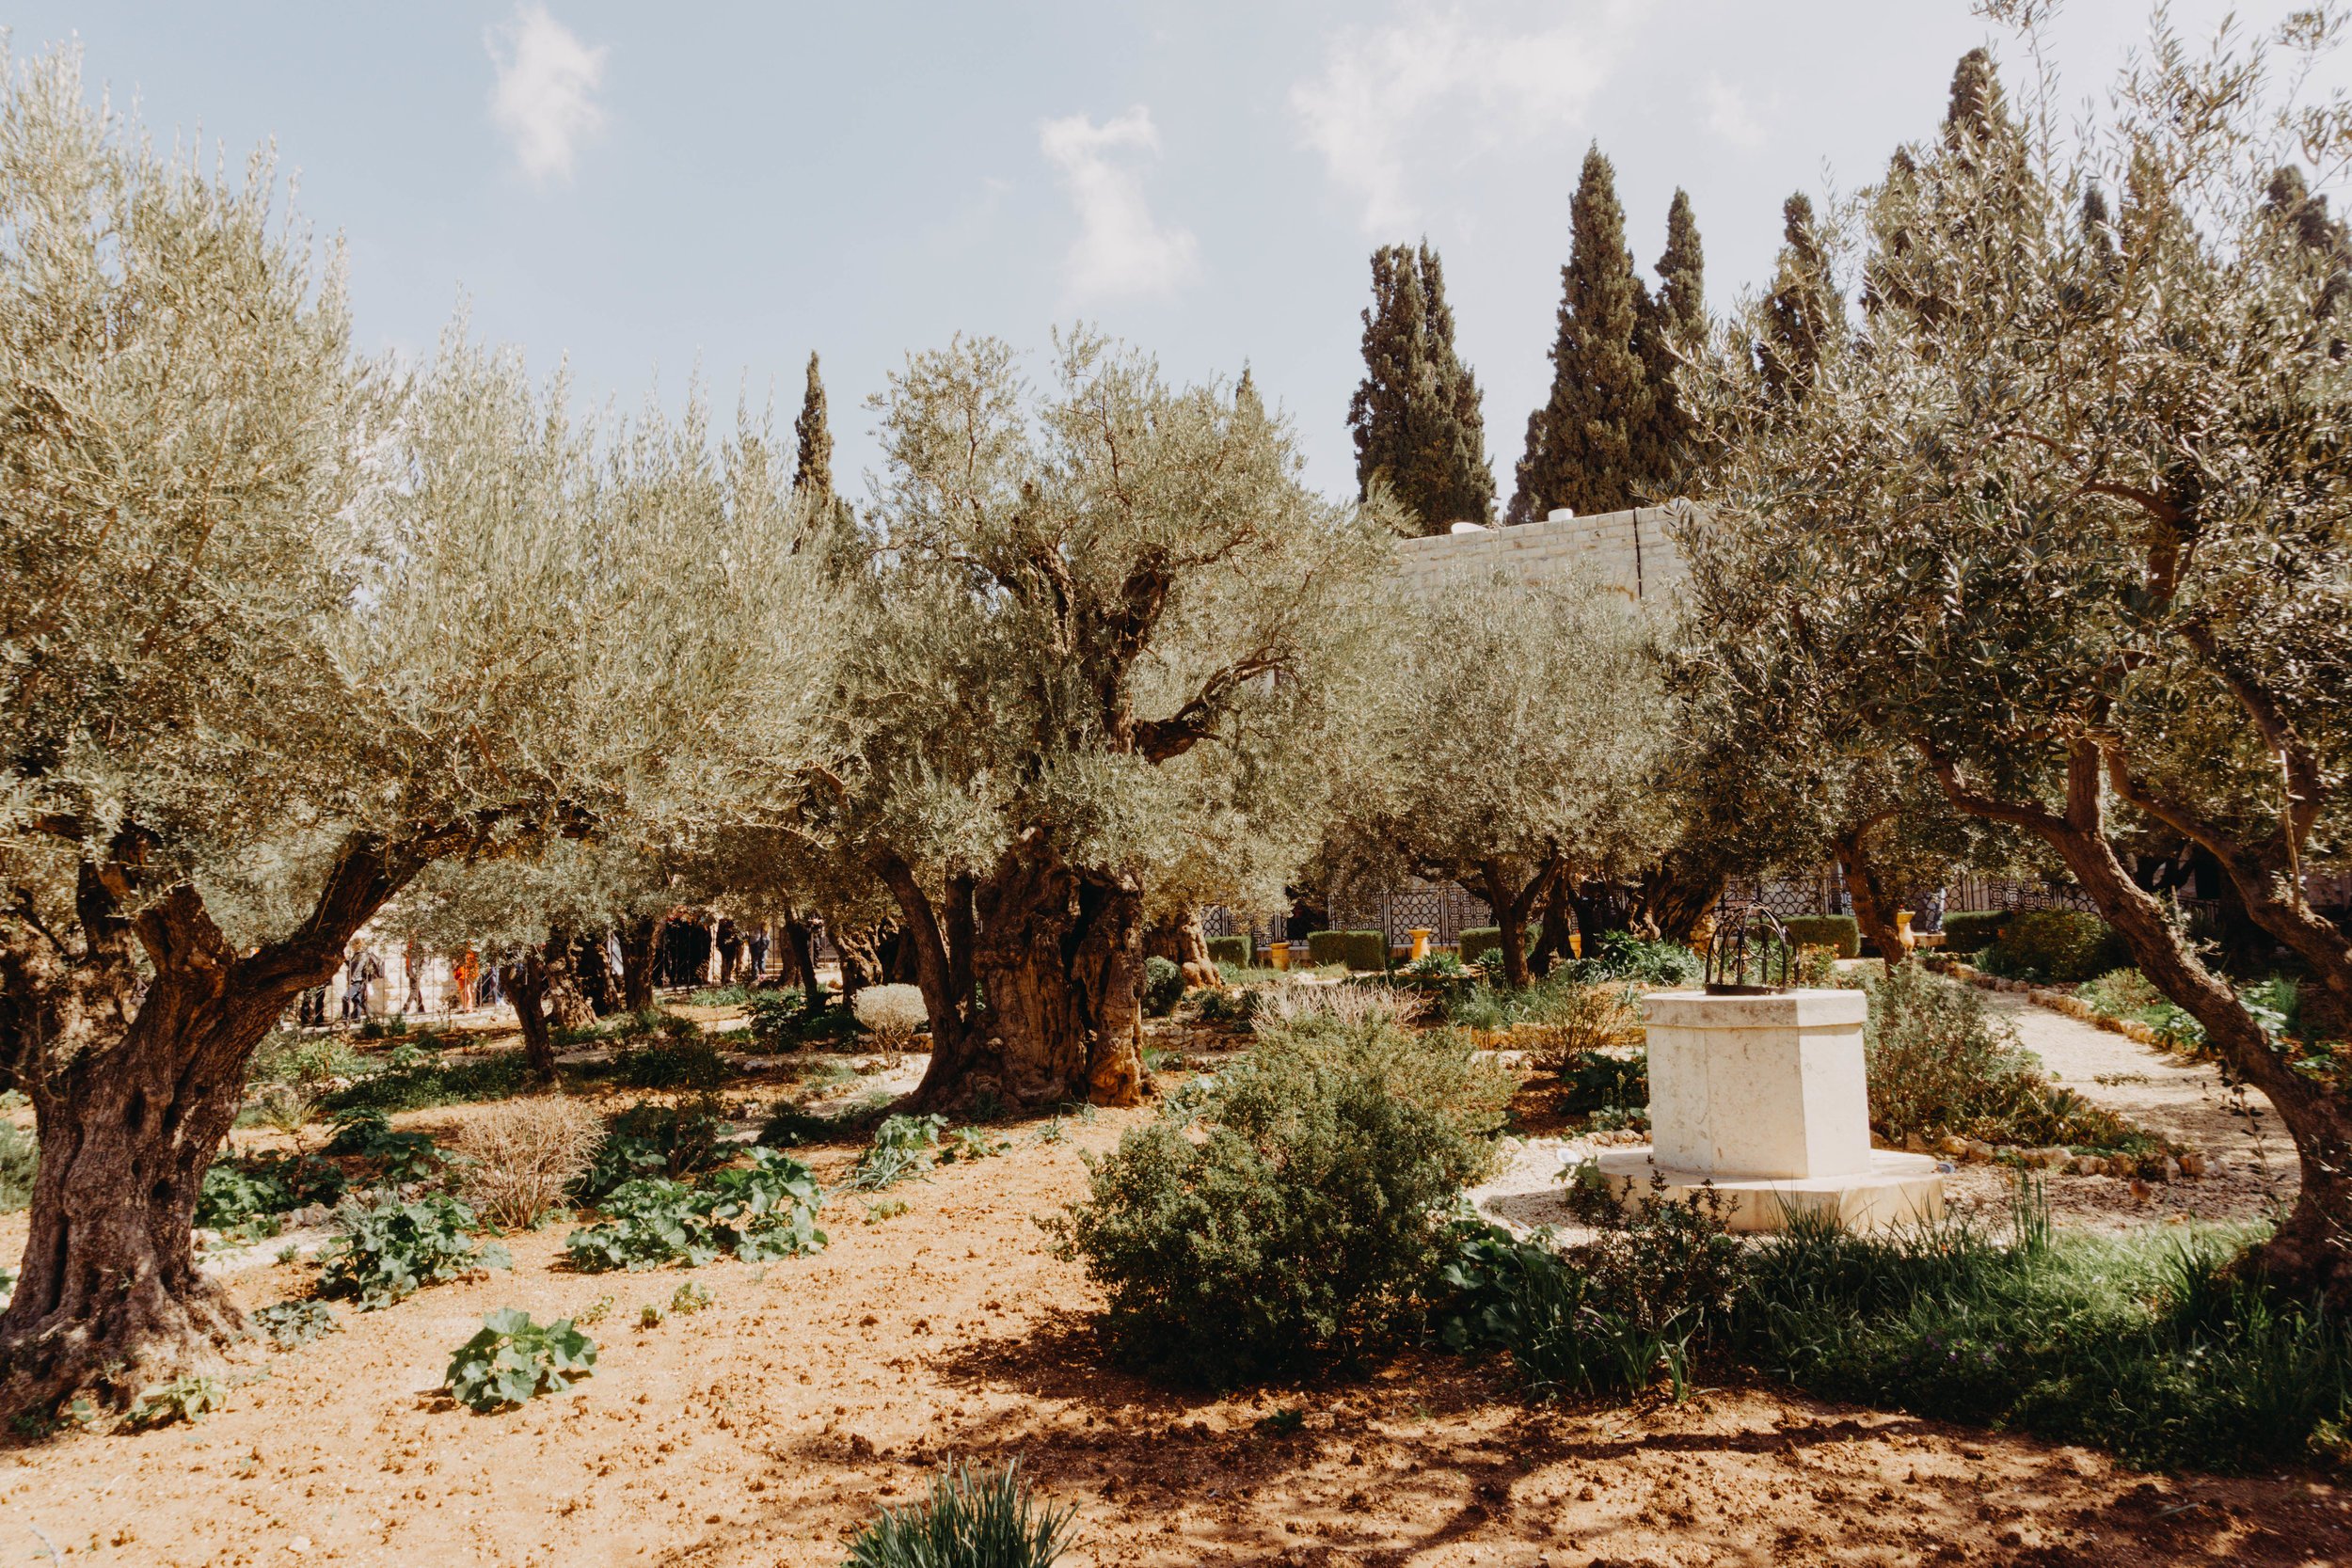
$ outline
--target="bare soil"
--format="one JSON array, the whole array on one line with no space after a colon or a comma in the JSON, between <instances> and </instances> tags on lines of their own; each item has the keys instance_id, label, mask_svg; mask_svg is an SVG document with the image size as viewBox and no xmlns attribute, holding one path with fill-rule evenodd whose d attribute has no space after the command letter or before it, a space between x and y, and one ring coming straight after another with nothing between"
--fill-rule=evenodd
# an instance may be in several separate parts
<instances>
[{"instance_id":1,"label":"bare soil","mask_svg":"<svg viewBox=\"0 0 2352 1568\"><path fill-rule=\"evenodd\" d=\"M426 1291L384 1312L340 1312L346 1330L288 1355L251 1351L232 1370L225 1409L201 1423L136 1434L72 1433L0 1451L0 1561L173 1564L687 1564L723 1568L834 1564L877 1508L914 1501L950 1458L1020 1459L1050 1498L1078 1507L1076 1564L1295 1563L1565 1565L2352 1563L2352 1497L2307 1475L2226 1481L2136 1475L2094 1452L1812 1400L1767 1386L1709 1386L1684 1406L1529 1409L1492 1368L1415 1354L1345 1376L1223 1397L1163 1388L1109 1368L1089 1328L1100 1296L1033 1223L1084 1191L1083 1152L1108 1149L1143 1111L1005 1127L1013 1150L891 1189L906 1212L880 1218L875 1198L836 1195L822 1217L832 1243L814 1258L628 1275L575 1275L560 1264L563 1226L508 1238L515 1270ZM438 1390L449 1355L494 1307L522 1307L541 1320L589 1313L607 1301L596 1373L573 1393L487 1417L454 1408ZM307 1294L314 1268L268 1262L229 1276L248 1306ZM710 1308L640 1330L637 1316L691 1277L715 1293ZM803 1151L825 1179L838 1178L856 1152L849 1146ZM460 1107L395 1118L445 1133L475 1110ZM911 1071L913 1063L836 1088L852 1097ZM1526 1143L1519 1158L1532 1175L1555 1152ZM23 1244L20 1215L0 1228L0 1247Z\"/></svg>"}]
</instances>

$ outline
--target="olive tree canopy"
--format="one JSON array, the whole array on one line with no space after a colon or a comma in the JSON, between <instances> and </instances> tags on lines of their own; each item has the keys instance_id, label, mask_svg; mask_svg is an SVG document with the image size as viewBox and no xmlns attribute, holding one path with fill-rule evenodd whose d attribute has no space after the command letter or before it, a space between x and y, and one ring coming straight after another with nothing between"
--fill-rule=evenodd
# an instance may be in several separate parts
<instances>
[{"instance_id":1,"label":"olive tree canopy","mask_svg":"<svg viewBox=\"0 0 2352 1568\"><path fill-rule=\"evenodd\" d=\"M809 699L827 686L823 601L807 591L755 432L709 461L700 422L629 426L630 466L661 474L650 490L601 472L593 437L508 357L452 336L413 377L354 357L338 261L320 268L308 230L273 215L274 174L258 159L236 180L161 152L85 100L75 55L0 65L0 1058L35 1106L41 1156L24 1268L0 1328L0 1404L22 1408L84 1385L124 1396L236 1328L233 1305L195 1270L189 1227L199 1183L234 1114L247 1055L295 994L331 975L353 931L434 859L516 851L626 812L666 820L733 809L778 769L805 760Z\"/></svg>"},{"instance_id":2,"label":"olive tree canopy","mask_svg":"<svg viewBox=\"0 0 2352 1568\"><path fill-rule=\"evenodd\" d=\"M1667 741L1668 710L1647 629L1622 595L1570 579L1529 587L1499 580L1455 584L1396 622L1392 657L1402 675L1383 709L1376 766L1336 805L1330 860L1356 878L1391 878L1402 872L1458 883L1488 901L1502 931L1502 959L1510 984L1528 982L1525 929L1561 879L1625 877L1658 853L1672 831L1656 786Z\"/></svg>"},{"instance_id":3,"label":"olive tree canopy","mask_svg":"<svg viewBox=\"0 0 2352 1568\"><path fill-rule=\"evenodd\" d=\"M1692 385L1721 459L1711 534L1694 540L1694 586L1722 646L1776 645L1748 672L1802 671L1887 741L1913 751L1957 809L2042 840L2128 941L2139 969L2203 1025L2213 1050L2276 1103L2303 1164L2299 1204L2261 1256L2279 1275L2352 1295L2352 1103L2332 1068L2269 1036L2128 872L2118 845L2151 821L2211 851L2255 922L2305 965L2340 1013L2352 1012L2352 943L2303 898L2301 872L2345 857L2352 815L2352 372L2341 324L2347 260L2342 234L2280 169L2340 172L2352 147L2352 117L2343 100L2295 101L2303 61L2336 40L2342 19L2313 12L2259 42L2230 33L2200 54L2163 27L2090 124L2074 127L2040 106L1953 118L1936 142L1907 149L1840 235L1845 280L1868 285L1853 333L1826 342L1798 410L1771 396L1749 348L1765 324L1738 323Z\"/></svg>"},{"instance_id":4,"label":"olive tree canopy","mask_svg":"<svg viewBox=\"0 0 2352 1568\"><path fill-rule=\"evenodd\" d=\"M1084 333L1058 341L1050 390L1033 393L1005 344L979 339L913 357L877 402L886 463L867 522L875 545L843 710L860 747L856 760L809 800L812 825L873 867L898 903L932 1021L933 1052L923 1101L993 1093L1010 1102L1126 1101L1140 1092L1140 942L1153 888L1179 882L1189 896L1222 885L1270 892L1307 851L1348 737L1354 695L1381 673L1363 657L1391 570L1392 527L1382 513L1323 501L1303 485L1289 433L1245 387L1170 388L1148 359Z\"/></svg>"}]
</instances>

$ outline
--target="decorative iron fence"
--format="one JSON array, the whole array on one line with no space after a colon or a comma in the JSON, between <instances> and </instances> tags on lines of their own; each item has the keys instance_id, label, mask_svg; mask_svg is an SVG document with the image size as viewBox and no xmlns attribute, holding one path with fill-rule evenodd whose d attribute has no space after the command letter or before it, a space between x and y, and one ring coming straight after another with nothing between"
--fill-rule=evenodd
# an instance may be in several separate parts
<instances>
[{"instance_id":1,"label":"decorative iron fence","mask_svg":"<svg viewBox=\"0 0 2352 1568\"><path fill-rule=\"evenodd\" d=\"M1963 874L1947 887L1947 911L2000 911L2071 910L2095 912L2095 904L2081 888L2071 884Z\"/></svg>"},{"instance_id":2,"label":"decorative iron fence","mask_svg":"<svg viewBox=\"0 0 2352 1568\"><path fill-rule=\"evenodd\" d=\"M1456 946L1462 930L1492 925L1493 917L1489 905L1454 883L1430 883L1416 879L1398 889L1353 890L1332 898L1328 910L1333 929L1380 929L1392 949L1408 949L1413 929L1428 929L1435 946Z\"/></svg>"}]
</instances>

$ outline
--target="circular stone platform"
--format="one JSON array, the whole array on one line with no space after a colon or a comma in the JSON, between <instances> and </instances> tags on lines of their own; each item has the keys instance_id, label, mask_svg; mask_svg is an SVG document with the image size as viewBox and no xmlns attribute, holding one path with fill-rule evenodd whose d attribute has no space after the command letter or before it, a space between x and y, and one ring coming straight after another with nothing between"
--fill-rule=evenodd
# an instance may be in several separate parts
<instances>
[{"instance_id":1,"label":"circular stone platform","mask_svg":"<svg viewBox=\"0 0 2352 1568\"><path fill-rule=\"evenodd\" d=\"M1605 1150L1597 1157L1600 1174L1628 1204L1652 1190L1653 1172L1663 1177L1663 1196L1670 1200L1686 1200L1709 1183L1724 1201L1722 1212L1729 1229L1739 1233L1786 1229L1789 1217L1799 1213L1820 1213L1853 1230L1883 1229L1939 1221L1944 1213L1944 1181L1931 1156L1880 1149L1871 1149L1867 1172L1832 1177L1778 1179L1726 1177L1655 1166L1648 1145Z\"/></svg>"}]
</instances>

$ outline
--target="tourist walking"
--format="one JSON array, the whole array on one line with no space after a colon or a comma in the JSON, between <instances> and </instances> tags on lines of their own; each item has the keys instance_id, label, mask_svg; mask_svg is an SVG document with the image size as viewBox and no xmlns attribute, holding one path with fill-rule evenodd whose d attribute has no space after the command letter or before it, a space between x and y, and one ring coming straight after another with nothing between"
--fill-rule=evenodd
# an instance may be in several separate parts
<instances>
[{"instance_id":1,"label":"tourist walking","mask_svg":"<svg viewBox=\"0 0 2352 1568\"><path fill-rule=\"evenodd\" d=\"M362 943L356 946L346 965L346 985L342 1012L343 1022L363 1022L368 1015L369 987L383 975L383 966L380 958Z\"/></svg>"}]
</instances>

